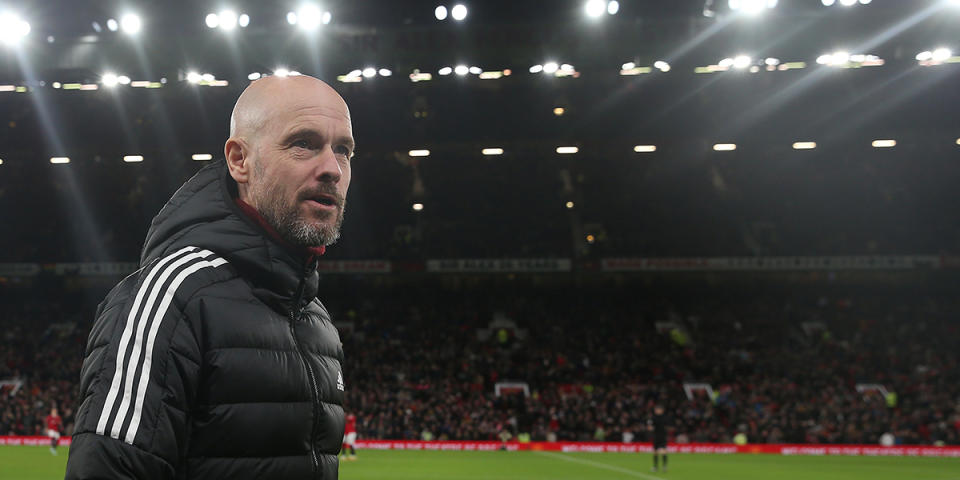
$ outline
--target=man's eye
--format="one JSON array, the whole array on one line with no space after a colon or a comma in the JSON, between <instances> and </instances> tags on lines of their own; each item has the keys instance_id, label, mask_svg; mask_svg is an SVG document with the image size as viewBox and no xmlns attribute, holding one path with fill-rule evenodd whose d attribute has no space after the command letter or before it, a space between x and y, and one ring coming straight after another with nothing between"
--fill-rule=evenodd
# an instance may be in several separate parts
<instances>
[{"instance_id":1,"label":"man's eye","mask_svg":"<svg viewBox=\"0 0 960 480\"><path fill-rule=\"evenodd\" d=\"M349 157L351 153L349 148L345 146L341 145L334 147L334 151L336 154L340 154Z\"/></svg>"},{"instance_id":2,"label":"man's eye","mask_svg":"<svg viewBox=\"0 0 960 480\"><path fill-rule=\"evenodd\" d=\"M307 149L310 148L310 142L306 140L297 140L290 145L294 147Z\"/></svg>"}]
</instances>

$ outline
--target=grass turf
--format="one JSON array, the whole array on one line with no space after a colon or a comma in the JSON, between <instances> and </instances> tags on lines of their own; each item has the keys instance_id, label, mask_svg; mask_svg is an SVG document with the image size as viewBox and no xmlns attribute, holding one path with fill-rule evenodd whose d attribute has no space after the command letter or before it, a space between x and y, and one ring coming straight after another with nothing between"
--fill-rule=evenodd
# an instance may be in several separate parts
<instances>
[{"instance_id":1,"label":"grass turf","mask_svg":"<svg viewBox=\"0 0 960 480\"><path fill-rule=\"evenodd\" d=\"M357 461L341 461L340 478L344 480L406 480L448 479L453 480L603 480L629 479L662 480L807 480L811 479L826 480L960 480L960 459L887 457L816 457L806 456L679 454L670 455L669 472L650 472L651 454L600 453L506 452L361 451ZM0 480L63 479L68 450L61 446L58 456L52 456L48 447L0 446Z\"/></svg>"}]
</instances>

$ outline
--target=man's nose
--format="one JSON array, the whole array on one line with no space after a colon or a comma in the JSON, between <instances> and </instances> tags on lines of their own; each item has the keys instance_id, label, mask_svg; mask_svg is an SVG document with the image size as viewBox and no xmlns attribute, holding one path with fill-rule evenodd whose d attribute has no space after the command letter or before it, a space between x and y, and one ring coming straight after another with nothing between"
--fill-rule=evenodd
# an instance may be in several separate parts
<instances>
[{"instance_id":1,"label":"man's nose","mask_svg":"<svg viewBox=\"0 0 960 480\"><path fill-rule=\"evenodd\" d=\"M339 183L342 173L342 169L336 155L333 151L332 147L328 145L320 152L319 159L319 164L317 167L317 176L319 180L336 184Z\"/></svg>"}]
</instances>

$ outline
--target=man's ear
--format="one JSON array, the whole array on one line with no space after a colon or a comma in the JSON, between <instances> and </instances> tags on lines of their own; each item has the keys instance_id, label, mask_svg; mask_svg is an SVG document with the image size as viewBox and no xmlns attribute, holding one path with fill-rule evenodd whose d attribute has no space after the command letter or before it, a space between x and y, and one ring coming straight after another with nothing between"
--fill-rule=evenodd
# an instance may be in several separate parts
<instances>
[{"instance_id":1,"label":"man's ear","mask_svg":"<svg viewBox=\"0 0 960 480\"><path fill-rule=\"evenodd\" d=\"M240 185L244 185L249 182L250 174L252 167L252 159L250 147L243 138L235 137L231 137L226 142L224 148L224 153L229 172L233 179Z\"/></svg>"}]
</instances>

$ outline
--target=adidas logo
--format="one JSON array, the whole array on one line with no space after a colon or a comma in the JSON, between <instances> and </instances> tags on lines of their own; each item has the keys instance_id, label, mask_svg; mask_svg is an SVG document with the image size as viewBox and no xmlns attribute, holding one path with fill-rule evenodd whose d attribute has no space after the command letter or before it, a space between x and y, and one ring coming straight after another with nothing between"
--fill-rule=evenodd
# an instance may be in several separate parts
<instances>
[{"instance_id":1,"label":"adidas logo","mask_svg":"<svg viewBox=\"0 0 960 480\"><path fill-rule=\"evenodd\" d=\"M338 390L343 391L345 390L344 381L342 376L342 372L338 372L337 382L337 386Z\"/></svg>"}]
</instances>

